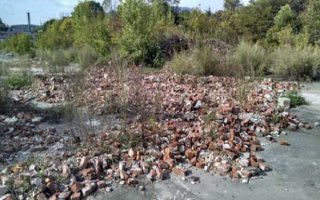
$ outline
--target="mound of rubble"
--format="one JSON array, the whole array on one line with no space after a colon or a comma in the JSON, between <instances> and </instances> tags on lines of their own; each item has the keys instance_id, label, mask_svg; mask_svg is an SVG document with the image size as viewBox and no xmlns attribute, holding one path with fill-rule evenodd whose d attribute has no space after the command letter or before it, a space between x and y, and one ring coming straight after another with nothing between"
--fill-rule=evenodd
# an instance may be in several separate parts
<instances>
[{"instance_id":1,"label":"mound of rubble","mask_svg":"<svg viewBox=\"0 0 320 200\"><path fill-rule=\"evenodd\" d=\"M194 167L207 171L211 171L247 183L250 178L263 175L271 168L263 158L259 158L255 153L263 150L263 145L260 141L259 137L265 137L271 142L277 142L276 137L282 133L284 128L296 129L300 127L311 128L310 125L300 122L296 117L285 110L283 105L279 105L278 99L284 92L300 86L296 83L288 82L277 82L267 79L258 83L246 83L248 87L252 88L243 100L240 92L241 82L233 78L208 76L209 77L179 76L163 73L144 76L135 69L130 70L124 75L119 72L107 68L103 69L92 69L89 73L87 79L88 88L83 93L83 105L87 106L97 114L108 114L111 106L118 107L117 112L122 116L129 113L123 120L123 127L116 126L106 127L104 131L95 135L89 135L86 142L91 145L77 150L77 154L71 154L64 159L47 161L43 166L29 165L9 168L10 173L1 175L2 181L9 180L14 180L15 187L22 199L29 197L40 199L80 199L89 195L98 190L111 192L114 185L126 185L145 189L139 180L143 177L153 181L166 179L170 173L185 177L194 184L200 181L198 177L190 176L190 170ZM24 179L33 187L28 193L22 189ZM290 145L285 141L280 141L280 145Z\"/></svg>"}]
</instances>

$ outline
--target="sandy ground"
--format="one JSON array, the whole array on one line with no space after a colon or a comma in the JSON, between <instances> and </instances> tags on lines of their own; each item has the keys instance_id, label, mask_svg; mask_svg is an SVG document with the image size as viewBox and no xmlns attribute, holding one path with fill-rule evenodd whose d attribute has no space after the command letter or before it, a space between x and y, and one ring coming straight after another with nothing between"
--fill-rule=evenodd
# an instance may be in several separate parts
<instances>
[{"instance_id":1,"label":"sandy ground","mask_svg":"<svg viewBox=\"0 0 320 200\"><path fill-rule=\"evenodd\" d=\"M194 175L199 176L201 182L193 186L189 181L185 181L178 177L172 176L169 180L153 183L145 182L146 190L142 191L136 188L130 188L119 186L114 186L114 191L110 193L104 193L88 198L101 200L106 199L120 200L141 199L178 200L196 200L200 199L207 200L227 200L231 199L246 200L250 199L269 200L287 199L294 200L311 200L320 199L320 128L319 126L311 130L307 130L303 129L296 132L287 132L288 136L281 136L291 144L290 146L282 146L278 143L272 144L262 139L262 142L266 142L265 150L259 153L273 168L267 175L251 181L247 184L243 184L232 180L230 178L193 169ZM297 114L300 118L313 124L320 121L320 83L307 84L302 93L311 104L291 110Z\"/></svg>"}]
</instances>

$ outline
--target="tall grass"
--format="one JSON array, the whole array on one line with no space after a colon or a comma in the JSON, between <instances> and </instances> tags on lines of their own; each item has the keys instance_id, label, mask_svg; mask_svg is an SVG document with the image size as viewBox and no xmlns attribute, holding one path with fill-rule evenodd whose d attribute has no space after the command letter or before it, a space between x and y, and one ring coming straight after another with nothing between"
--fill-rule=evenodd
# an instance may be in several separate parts
<instances>
[{"instance_id":1,"label":"tall grass","mask_svg":"<svg viewBox=\"0 0 320 200\"><path fill-rule=\"evenodd\" d=\"M173 59L167 63L167 69L177 74L181 75L185 74L198 75L229 75L229 72L225 68L224 61L223 63L224 58L222 55L216 54L212 52L209 48L205 47L200 47L192 49L174 55Z\"/></svg>"},{"instance_id":2,"label":"tall grass","mask_svg":"<svg viewBox=\"0 0 320 200\"><path fill-rule=\"evenodd\" d=\"M263 74L269 64L269 57L266 50L262 47L257 44L252 45L246 42L241 42L232 53L228 54L227 57L228 65L232 68L238 69L236 74L240 76L247 75L253 77L259 76Z\"/></svg>"},{"instance_id":3,"label":"tall grass","mask_svg":"<svg viewBox=\"0 0 320 200\"><path fill-rule=\"evenodd\" d=\"M320 69L320 52L318 47L314 47L310 46L306 47L301 47L281 46L274 50L272 54L273 62L273 69L274 73L278 75L290 77L295 79L308 78L315 78L314 72Z\"/></svg>"}]
</instances>

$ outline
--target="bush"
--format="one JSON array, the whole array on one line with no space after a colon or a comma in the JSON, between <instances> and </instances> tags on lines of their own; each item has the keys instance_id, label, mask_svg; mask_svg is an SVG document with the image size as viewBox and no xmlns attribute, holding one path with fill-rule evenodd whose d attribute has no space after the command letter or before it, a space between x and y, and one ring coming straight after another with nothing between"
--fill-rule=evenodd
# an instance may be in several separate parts
<instances>
[{"instance_id":1,"label":"bush","mask_svg":"<svg viewBox=\"0 0 320 200\"><path fill-rule=\"evenodd\" d=\"M198 61L193 57L195 57L194 52L190 51L185 51L175 55L172 60L167 65L167 67L175 73L179 75L189 74L194 75L202 75L204 72L203 68L200 67Z\"/></svg>"},{"instance_id":2,"label":"bush","mask_svg":"<svg viewBox=\"0 0 320 200\"><path fill-rule=\"evenodd\" d=\"M63 52L63 50L43 50L45 51L40 51L38 54L39 56L42 60L47 61L50 66L65 66L69 64L69 62Z\"/></svg>"},{"instance_id":3,"label":"bush","mask_svg":"<svg viewBox=\"0 0 320 200\"><path fill-rule=\"evenodd\" d=\"M168 63L168 67L174 72L178 74L182 74L203 75L218 75L216 76L225 75L231 75L225 68L223 61L223 56L218 54L214 54L209 48L204 47L200 47L200 48L188 50L178 54L174 55L173 60Z\"/></svg>"},{"instance_id":4,"label":"bush","mask_svg":"<svg viewBox=\"0 0 320 200\"><path fill-rule=\"evenodd\" d=\"M90 46L84 46L78 53L78 58L80 67L84 68L94 64L98 61L99 57L98 53L95 50L95 49Z\"/></svg>"},{"instance_id":5,"label":"bush","mask_svg":"<svg viewBox=\"0 0 320 200\"><path fill-rule=\"evenodd\" d=\"M306 78L306 77L313 78L314 74L314 70L319 69L320 63L320 58L319 60L320 55L318 47L313 47L309 46L300 48L299 46L295 48L290 46L281 46L275 50L272 54L273 62L273 70L276 75L287 76L297 79Z\"/></svg>"},{"instance_id":6,"label":"bush","mask_svg":"<svg viewBox=\"0 0 320 200\"><path fill-rule=\"evenodd\" d=\"M2 44L4 49L7 51L19 54L20 55L24 55L28 54L32 56L34 56L34 46L32 36L31 36L27 34L20 34L13 36L6 40L5 40L3 44Z\"/></svg>"},{"instance_id":7,"label":"bush","mask_svg":"<svg viewBox=\"0 0 320 200\"><path fill-rule=\"evenodd\" d=\"M269 63L268 55L265 49L260 46L257 44L251 45L245 42L241 42L237 47L234 52L228 55L228 64L233 67L236 67L238 70L237 74L240 76L246 75L254 77L261 75L262 75Z\"/></svg>"}]
</instances>

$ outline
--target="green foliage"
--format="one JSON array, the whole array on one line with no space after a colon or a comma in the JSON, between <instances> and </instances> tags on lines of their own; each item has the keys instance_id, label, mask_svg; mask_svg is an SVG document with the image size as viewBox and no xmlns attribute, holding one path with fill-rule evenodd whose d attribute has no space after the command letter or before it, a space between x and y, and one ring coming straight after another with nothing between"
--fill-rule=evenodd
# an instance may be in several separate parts
<instances>
[{"instance_id":1,"label":"green foliage","mask_svg":"<svg viewBox=\"0 0 320 200\"><path fill-rule=\"evenodd\" d=\"M209 17L198 8L199 9L193 9L191 13L190 14L188 21L188 27L190 31L193 38L203 38L205 34L209 32L209 28L211 28L211 27L207 25Z\"/></svg>"},{"instance_id":2,"label":"green foliage","mask_svg":"<svg viewBox=\"0 0 320 200\"><path fill-rule=\"evenodd\" d=\"M22 74L24 75L12 75L8 77L9 78L5 80L5 84L12 88L16 89L20 89L24 87L32 84L32 82L31 77L26 74Z\"/></svg>"},{"instance_id":3,"label":"green foliage","mask_svg":"<svg viewBox=\"0 0 320 200\"><path fill-rule=\"evenodd\" d=\"M137 64L143 63L147 65L156 66L160 63L162 63L160 55L160 48L158 47L161 40L163 39L164 35L163 31L172 23L172 19L170 11L167 7L167 5L163 3L159 0L153 1L151 6L147 4L142 0L128 0L121 4L119 9L120 17L123 23L123 29L119 40L120 52L121 56L124 57Z\"/></svg>"},{"instance_id":4,"label":"green foliage","mask_svg":"<svg viewBox=\"0 0 320 200\"><path fill-rule=\"evenodd\" d=\"M98 54L91 46L86 46L80 50L78 54L79 56L79 61L80 67L85 68L90 66L91 65L95 64L98 60L100 56Z\"/></svg>"},{"instance_id":5,"label":"green foliage","mask_svg":"<svg viewBox=\"0 0 320 200\"><path fill-rule=\"evenodd\" d=\"M241 7L242 5L240 1L241 0L224 0L224 8L227 10L235 10Z\"/></svg>"},{"instance_id":6,"label":"green foliage","mask_svg":"<svg viewBox=\"0 0 320 200\"><path fill-rule=\"evenodd\" d=\"M122 35L120 39L120 51L122 56L126 57L134 62L139 63L143 61L143 59L147 54L148 47L152 42L152 29L154 26L154 22L151 17L152 15L150 7L143 2L145 1L139 0L129 0L124 2L120 8L120 16L123 22L124 27L123 28Z\"/></svg>"},{"instance_id":7,"label":"green foliage","mask_svg":"<svg viewBox=\"0 0 320 200\"><path fill-rule=\"evenodd\" d=\"M20 55L24 55L28 54L32 56L34 55L34 46L32 36L31 36L27 34L19 34L14 36L13 36L4 41L4 43L2 44L5 50L11 52L16 53Z\"/></svg>"},{"instance_id":8,"label":"green foliage","mask_svg":"<svg viewBox=\"0 0 320 200\"><path fill-rule=\"evenodd\" d=\"M43 26L42 30L39 34L37 41L37 45L40 49L44 50L48 50L65 49L71 47L73 43L73 27L72 23L71 18L64 18L61 20L52 20L48 22Z\"/></svg>"},{"instance_id":9,"label":"green foliage","mask_svg":"<svg viewBox=\"0 0 320 200\"><path fill-rule=\"evenodd\" d=\"M256 77L257 76L262 75L269 63L268 55L265 49L257 44L252 45L246 42L241 42L237 47L234 52L228 55L228 61L231 66L237 66L238 71L238 75L242 76L243 75L247 75L252 77Z\"/></svg>"},{"instance_id":10,"label":"green foliage","mask_svg":"<svg viewBox=\"0 0 320 200\"><path fill-rule=\"evenodd\" d=\"M193 52L191 51L186 51L175 55L172 60L167 65L168 69L179 75L189 74L194 75L202 75L204 72L203 68L200 67L198 62L194 58L195 56Z\"/></svg>"},{"instance_id":11,"label":"green foliage","mask_svg":"<svg viewBox=\"0 0 320 200\"><path fill-rule=\"evenodd\" d=\"M268 30L268 32L266 36L266 39L269 44L274 44L279 45L277 44L283 45L288 44L295 45L295 38L293 34L292 24L293 22L294 17L290 5L286 4L288 5L283 6L275 17L274 20L274 26Z\"/></svg>"},{"instance_id":12,"label":"green foliage","mask_svg":"<svg viewBox=\"0 0 320 200\"><path fill-rule=\"evenodd\" d=\"M226 72L223 70L221 62L221 55L217 55L212 53L211 49L204 47L203 46L200 50L196 51L196 59L203 70L203 74L206 75L227 75L222 73Z\"/></svg>"},{"instance_id":13,"label":"green foliage","mask_svg":"<svg viewBox=\"0 0 320 200\"><path fill-rule=\"evenodd\" d=\"M291 9L290 5L286 4L288 5L283 6L277 14L274 19L274 25L277 30L280 30L285 27L289 25L293 22L293 13Z\"/></svg>"},{"instance_id":14,"label":"green foliage","mask_svg":"<svg viewBox=\"0 0 320 200\"><path fill-rule=\"evenodd\" d=\"M298 79L306 77L312 77L314 69L318 69L320 65L319 60L320 53L319 48L310 46L304 47L296 47L296 48L286 45L288 46L281 46L275 50L272 54L273 69L276 74L283 76L288 76L293 78Z\"/></svg>"},{"instance_id":15,"label":"green foliage","mask_svg":"<svg viewBox=\"0 0 320 200\"><path fill-rule=\"evenodd\" d=\"M78 58L78 53L76 52L71 48L71 49L62 50L64 49L51 50L42 50L38 52L38 56L44 61L48 62L49 65L53 67L58 66L66 66L72 62L76 62Z\"/></svg>"},{"instance_id":16,"label":"green foliage","mask_svg":"<svg viewBox=\"0 0 320 200\"><path fill-rule=\"evenodd\" d=\"M302 95L301 97L301 93L300 95L296 90L292 90L287 92L286 91L285 97L289 98L290 100L290 107L296 107L304 105L308 105L308 103Z\"/></svg>"},{"instance_id":17,"label":"green foliage","mask_svg":"<svg viewBox=\"0 0 320 200\"><path fill-rule=\"evenodd\" d=\"M167 65L168 69L173 71L175 73L181 75L185 74L198 75L230 75L229 71L225 67L222 63L222 55L213 54L211 50L205 47L200 47L200 48L188 50L175 55L171 61Z\"/></svg>"},{"instance_id":18,"label":"green foliage","mask_svg":"<svg viewBox=\"0 0 320 200\"><path fill-rule=\"evenodd\" d=\"M72 14L72 23L74 27L74 45L81 48L85 46L89 45L95 49L95 51L102 55L105 55L109 53L111 42L111 37L106 22L104 13L103 8L99 3L92 1L84 1L86 2L79 3L74 10Z\"/></svg>"},{"instance_id":19,"label":"green foliage","mask_svg":"<svg viewBox=\"0 0 320 200\"><path fill-rule=\"evenodd\" d=\"M304 22L306 31L308 32L309 36L309 42L313 44L316 43L318 43L320 39L320 1L318 0L309 0L308 6L306 10L305 18Z\"/></svg>"}]
</instances>

